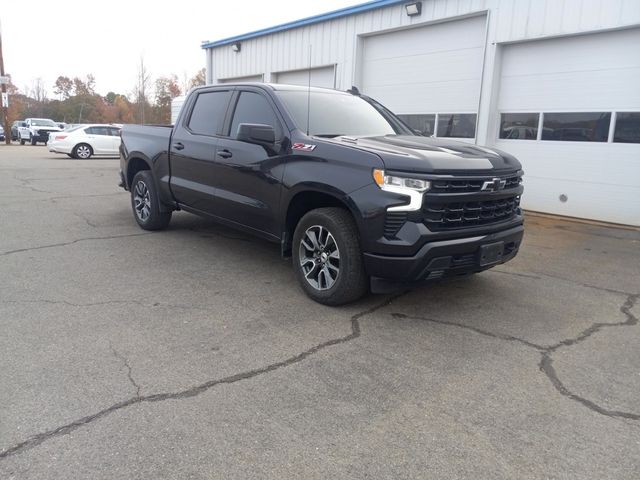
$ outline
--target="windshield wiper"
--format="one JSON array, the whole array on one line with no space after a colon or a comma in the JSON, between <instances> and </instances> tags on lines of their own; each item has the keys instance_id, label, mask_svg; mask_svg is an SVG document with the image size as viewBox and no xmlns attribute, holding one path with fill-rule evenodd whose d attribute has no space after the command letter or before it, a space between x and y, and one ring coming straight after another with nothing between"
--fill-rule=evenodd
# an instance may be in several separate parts
<instances>
[{"instance_id":1,"label":"windshield wiper","mask_svg":"<svg viewBox=\"0 0 640 480\"><path fill-rule=\"evenodd\" d=\"M333 138L341 136L343 136L346 134L314 134L313 136L319 137L322 138Z\"/></svg>"}]
</instances>

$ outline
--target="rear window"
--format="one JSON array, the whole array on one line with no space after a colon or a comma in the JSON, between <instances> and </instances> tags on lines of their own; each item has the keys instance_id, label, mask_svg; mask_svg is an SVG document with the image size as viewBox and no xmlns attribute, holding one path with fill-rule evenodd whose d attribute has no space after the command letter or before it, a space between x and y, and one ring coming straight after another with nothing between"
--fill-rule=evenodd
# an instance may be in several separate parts
<instances>
[{"instance_id":1,"label":"rear window","mask_svg":"<svg viewBox=\"0 0 640 480\"><path fill-rule=\"evenodd\" d=\"M203 135L216 135L219 131L225 115L230 91L218 90L220 91L205 92L198 94L196 101L189 120L188 127L192 133Z\"/></svg>"}]
</instances>

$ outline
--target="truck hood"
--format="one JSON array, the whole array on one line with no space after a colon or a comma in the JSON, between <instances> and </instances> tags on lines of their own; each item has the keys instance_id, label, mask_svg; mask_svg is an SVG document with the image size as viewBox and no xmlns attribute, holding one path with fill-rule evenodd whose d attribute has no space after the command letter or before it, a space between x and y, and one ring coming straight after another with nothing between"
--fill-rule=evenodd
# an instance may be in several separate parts
<instances>
[{"instance_id":1,"label":"truck hood","mask_svg":"<svg viewBox=\"0 0 640 480\"><path fill-rule=\"evenodd\" d=\"M371 137L354 137L348 136L336 137L328 140L344 145L348 145L374 153L381 157L386 169L420 173L446 173L451 172L464 173L487 173L510 172L520 170L521 165L516 158L504 152L494 149L475 145L458 141L438 138L406 135L387 135Z\"/></svg>"}]
</instances>

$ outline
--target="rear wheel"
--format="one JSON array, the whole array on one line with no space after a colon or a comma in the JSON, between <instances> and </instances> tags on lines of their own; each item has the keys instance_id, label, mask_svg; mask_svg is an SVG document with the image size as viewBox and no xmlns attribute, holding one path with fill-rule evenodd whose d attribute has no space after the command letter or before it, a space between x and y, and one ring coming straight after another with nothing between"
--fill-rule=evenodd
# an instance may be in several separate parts
<instances>
[{"instance_id":1,"label":"rear wheel","mask_svg":"<svg viewBox=\"0 0 640 480\"><path fill-rule=\"evenodd\" d=\"M304 215L297 225L293 240L293 266L301 286L313 300L326 305L340 305L355 301L367 292L368 279L364 270L357 227L349 211L339 208L320 208L311 211Z\"/></svg>"},{"instance_id":2,"label":"rear wheel","mask_svg":"<svg viewBox=\"0 0 640 480\"><path fill-rule=\"evenodd\" d=\"M82 143L75 146L71 154L76 158L83 159L88 159L93 155L93 151L90 145Z\"/></svg>"},{"instance_id":3,"label":"rear wheel","mask_svg":"<svg viewBox=\"0 0 640 480\"><path fill-rule=\"evenodd\" d=\"M131 202L135 220L142 229L149 230L160 230L167 227L172 216L172 212L162 212L154 181L150 171L144 170L137 173L134 177L131 186Z\"/></svg>"}]
</instances>

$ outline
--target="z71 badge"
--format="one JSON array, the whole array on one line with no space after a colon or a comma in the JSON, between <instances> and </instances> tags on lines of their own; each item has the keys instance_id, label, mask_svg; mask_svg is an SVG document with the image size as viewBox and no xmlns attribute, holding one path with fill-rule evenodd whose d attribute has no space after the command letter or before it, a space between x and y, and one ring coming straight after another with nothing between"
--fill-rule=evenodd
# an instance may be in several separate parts
<instances>
[{"instance_id":1,"label":"z71 badge","mask_svg":"<svg viewBox=\"0 0 640 480\"><path fill-rule=\"evenodd\" d=\"M294 143L292 147L295 150L309 151L313 151L316 147L317 146L313 144L295 143Z\"/></svg>"}]
</instances>

